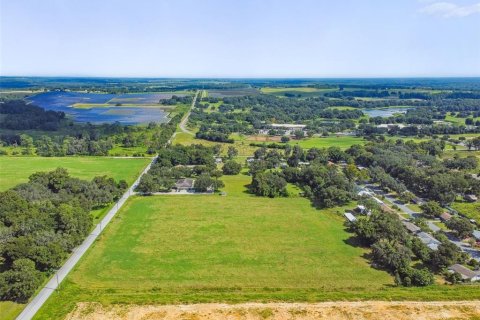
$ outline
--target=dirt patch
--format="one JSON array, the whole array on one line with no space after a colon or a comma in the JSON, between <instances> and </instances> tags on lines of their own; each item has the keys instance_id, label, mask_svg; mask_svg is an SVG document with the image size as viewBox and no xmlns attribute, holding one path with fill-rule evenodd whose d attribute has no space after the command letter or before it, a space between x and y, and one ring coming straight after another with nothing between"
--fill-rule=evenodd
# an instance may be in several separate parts
<instances>
[{"instance_id":1,"label":"dirt patch","mask_svg":"<svg viewBox=\"0 0 480 320\"><path fill-rule=\"evenodd\" d=\"M364 302L335 302L313 303L248 303L231 305L227 304L160 305L125 305L103 306L98 303L78 303L76 307L65 319L72 320L84 319L107 320L113 319L128 320L181 319L188 320L206 319L217 320L238 320L243 319L247 320L268 319L276 320L293 319L301 320L312 319L345 320L371 320L375 319L388 320L401 320L480 319L480 301L432 302L400 302L366 301Z\"/></svg>"},{"instance_id":2,"label":"dirt patch","mask_svg":"<svg viewBox=\"0 0 480 320\"><path fill-rule=\"evenodd\" d=\"M258 135L256 136L248 136L246 140L248 141L263 142L279 142L281 141L281 137L279 136L270 136L262 135Z\"/></svg>"}]
</instances>

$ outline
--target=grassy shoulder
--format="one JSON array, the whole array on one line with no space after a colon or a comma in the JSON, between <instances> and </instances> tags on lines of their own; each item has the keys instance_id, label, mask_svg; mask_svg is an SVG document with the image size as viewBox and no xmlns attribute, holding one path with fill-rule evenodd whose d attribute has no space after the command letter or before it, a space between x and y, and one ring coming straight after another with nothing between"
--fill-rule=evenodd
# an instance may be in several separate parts
<instances>
[{"instance_id":1,"label":"grassy shoulder","mask_svg":"<svg viewBox=\"0 0 480 320\"><path fill-rule=\"evenodd\" d=\"M21 312L25 306L24 304L21 304L9 301L0 301L0 319L15 319Z\"/></svg>"},{"instance_id":2,"label":"grassy shoulder","mask_svg":"<svg viewBox=\"0 0 480 320\"><path fill-rule=\"evenodd\" d=\"M89 180L96 176L106 175L117 180L125 179L129 185L133 183L143 168L150 162L150 158L119 158L97 157L0 157L0 166L2 173L0 176L0 190L2 191L28 181L28 177L35 172L44 171L50 171L60 167L66 168L72 176L83 179Z\"/></svg>"}]
</instances>

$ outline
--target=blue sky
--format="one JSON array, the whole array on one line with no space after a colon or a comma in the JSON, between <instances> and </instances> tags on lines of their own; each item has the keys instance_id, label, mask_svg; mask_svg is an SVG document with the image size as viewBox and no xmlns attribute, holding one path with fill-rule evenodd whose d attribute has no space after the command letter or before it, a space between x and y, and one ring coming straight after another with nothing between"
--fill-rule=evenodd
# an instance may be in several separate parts
<instances>
[{"instance_id":1,"label":"blue sky","mask_svg":"<svg viewBox=\"0 0 480 320\"><path fill-rule=\"evenodd\" d=\"M395 76L480 76L480 0L394 0L290 0L156 0L0 0L0 75L26 75L188 77L372 77Z\"/></svg>"}]
</instances>

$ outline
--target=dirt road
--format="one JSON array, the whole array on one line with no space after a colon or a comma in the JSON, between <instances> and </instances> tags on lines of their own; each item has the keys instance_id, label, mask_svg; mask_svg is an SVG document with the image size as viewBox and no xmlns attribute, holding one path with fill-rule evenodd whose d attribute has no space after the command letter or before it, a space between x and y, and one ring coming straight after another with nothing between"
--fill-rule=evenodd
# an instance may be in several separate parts
<instances>
[{"instance_id":1,"label":"dirt road","mask_svg":"<svg viewBox=\"0 0 480 320\"><path fill-rule=\"evenodd\" d=\"M293 319L304 320L317 319L340 320L371 320L378 319L385 320L476 319L480 319L480 301L432 302L397 302L375 301L363 301L361 302L334 302L312 303L247 303L231 305L227 304L210 304L141 306L137 305L118 305L106 307L96 303L79 303L73 312L67 316L67 320L91 319L99 320L116 319L125 320L162 319L166 320L181 319L238 320L243 319L247 320L268 319L276 320Z\"/></svg>"}]
</instances>

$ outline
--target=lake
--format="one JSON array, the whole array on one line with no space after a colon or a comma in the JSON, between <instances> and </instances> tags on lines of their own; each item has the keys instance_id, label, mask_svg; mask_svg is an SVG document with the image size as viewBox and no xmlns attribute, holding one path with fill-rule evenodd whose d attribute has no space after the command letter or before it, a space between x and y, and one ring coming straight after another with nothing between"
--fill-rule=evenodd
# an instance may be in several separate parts
<instances>
[{"instance_id":1,"label":"lake","mask_svg":"<svg viewBox=\"0 0 480 320\"><path fill-rule=\"evenodd\" d=\"M369 116L370 117L389 117L399 113L406 113L407 110L412 108L410 108L404 107L406 108L401 107L403 108L394 108L374 109L362 109L362 112Z\"/></svg>"},{"instance_id":2,"label":"lake","mask_svg":"<svg viewBox=\"0 0 480 320\"><path fill-rule=\"evenodd\" d=\"M26 98L33 104L49 110L65 112L69 118L79 122L102 123L108 123L119 122L127 125L152 122L158 122L163 123L168 121L168 113L163 110L159 104L157 108L151 108L152 104L158 103L160 99L170 99L174 94L166 93L138 94L111 94L89 93L53 91L39 94ZM105 104L112 105L107 107L75 108L71 106L78 103L87 104ZM115 106L116 103L128 104L128 106ZM148 104L148 107L142 107L142 104ZM182 94L177 95L182 97Z\"/></svg>"}]
</instances>

